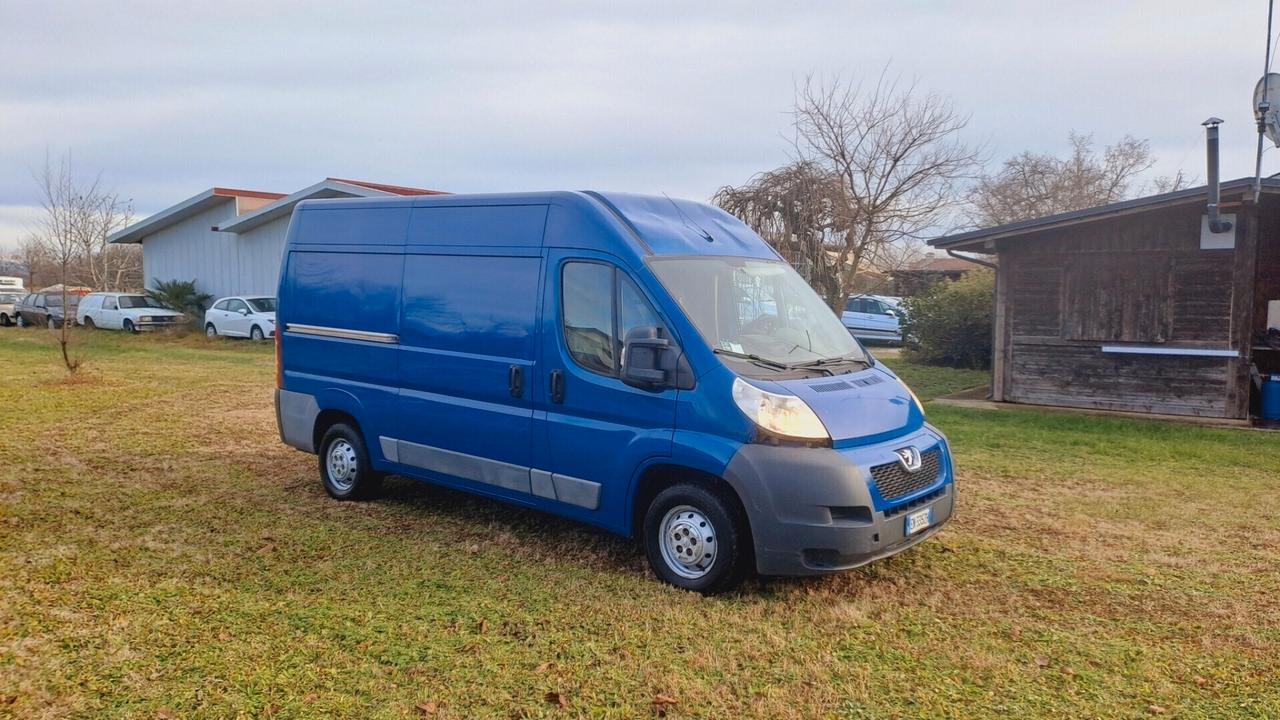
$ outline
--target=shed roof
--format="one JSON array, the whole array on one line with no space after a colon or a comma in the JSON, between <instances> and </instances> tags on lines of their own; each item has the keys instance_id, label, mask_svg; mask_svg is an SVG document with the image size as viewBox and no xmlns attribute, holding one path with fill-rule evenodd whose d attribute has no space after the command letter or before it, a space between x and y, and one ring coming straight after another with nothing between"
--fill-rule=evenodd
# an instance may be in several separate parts
<instances>
[{"instance_id":1,"label":"shed roof","mask_svg":"<svg viewBox=\"0 0 1280 720\"><path fill-rule=\"evenodd\" d=\"M274 202L239 217L217 228L221 232L242 233L291 213L295 205L303 200L314 199L353 197L399 196L415 196L449 194L442 191L336 178L326 178L325 180L286 196L282 196Z\"/></svg>"},{"instance_id":2,"label":"shed roof","mask_svg":"<svg viewBox=\"0 0 1280 720\"><path fill-rule=\"evenodd\" d=\"M221 203L233 200L238 197L275 200L285 197L284 193L279 193L219 187L213 187L118 231L109 236L108 241L114 243L138 243L143 237L209 209Z\"/></svg>"},{"instance_id":3,"label":"shed roof","mask_svg":"<svg viewBox=\"0 0 1280 720\"><path fill-rule=\"evenodd\" d=\"M1187 189L1123 201L1106 205L1037 218L931 239L928 244L937 248L976 251L990 250L982 246L993 240L1015 237L1037 231L1166 206L1205 201L1208 186L1200 186ZM1221 191L1225 193L1248 190L1252 185L1255 178L1247 177L1221 183ZM1270 194L1280 192L1280 179L1266 178L1261 181L1263 192Z\"/></svg>"}]
</instances>

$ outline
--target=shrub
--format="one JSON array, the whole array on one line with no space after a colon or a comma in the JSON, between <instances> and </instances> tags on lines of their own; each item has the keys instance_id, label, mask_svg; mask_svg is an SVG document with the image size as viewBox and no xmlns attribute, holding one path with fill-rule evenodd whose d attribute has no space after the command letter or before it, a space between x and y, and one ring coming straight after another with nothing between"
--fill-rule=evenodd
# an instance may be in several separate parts
<instances>
[{"instance_id":1,"label":"shrub","mask_svg":"<svg viewBox=\"0 0 1280 720\"><path fill-rule=\"evenodd\" d=\"M935 283L919 294L904 301L906 316L903 327L907 356L914 360L930 364L982 369L990 367L992 348L993 303L995 286L994 272L984 269L967 271L959 280Z\"/></svg>"},{"instance_id":2,"label":"shrub","mask_svg":"<svg viewBox=\"0 0 1280 720\"><path fill-rule=\"evenodd\" d=\"M212 294L200 292L197 288L195 280L184 281L178 280L161 281L155 280L152 288L146 290L146 294L167 308L181 312L187 316L189 323L196 325L202 323L204 312L213 298Z\"/></svg>"}]
</instances>

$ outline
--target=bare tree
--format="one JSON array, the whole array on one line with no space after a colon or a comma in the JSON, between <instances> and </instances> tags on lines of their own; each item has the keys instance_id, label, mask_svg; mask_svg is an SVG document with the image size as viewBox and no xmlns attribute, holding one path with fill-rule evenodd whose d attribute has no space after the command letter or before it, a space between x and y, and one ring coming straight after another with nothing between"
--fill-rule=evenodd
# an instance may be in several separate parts
<instances>
[{"instance_id":1,"label":"bare tree","mask_svg":"<svg viewBox=\"0 0 1280 720\"><path fill-rule=\"evenodd\" d=\"M838 79L827 84L810 77L797 89L794 117L795 151L800 158L828 171L839 180L843 200L835 209L840 224L847 229L838 245L836 263L840 273L838 293L827 298L834 308L842 307L856 273L868 263L885 263L902 254L894 249L946 231L964 197L961 186L975 177L983 151L966 143L959 137L970 118L956 110L948 98L920 91L915 83L903 84L885 72L870 89Z\"/></svg>"},{"instance_id":2,"label":"bare tree","mask_svg":"<svg viewBox=\"0 0 1280 720\"><path fill-rule=\"evenodd\" d=\"M844 203L841 185L837 177L816 163L801 161L758 174L740 186L723 186L712 199L715 204L742 220L773 247L814 287L827 299L839 292L839 276L833 250L849 230L840 223L846 214L837 211Z\"/></svg>"},{"instance_id":3,"label":"bare tree","mask_svg":"<svg viewBox=\"0 0 1280 720\"><path fill-rule=\"evenodd\" d=\"M82 364L83 359L70 353L70 329L75 320L73 310L68 301L73 284L89 284L97 288L112 288L124 274L119 255L108 246L106 238L114 230L127 224L132 215L127 203L121 203L116 195L102 189L100 177L82 183L76 176L69 158L64 158L55 164L47 157L43 170L37 177L41 192L42 217L30 251L34 260L41 255L56 268L62 292L63 321L59 324L50 318L51 326L56 325L63 362L68 371L74 375Z\"/></svg>"},{"instance_id":4,"label":"bare tree","mask_svg":"<svg viewBox=\"0 0 1280 720\"><path fill-rule=\"evenodd\" d=\"M969 217L978 225L991 226L1109 204L1131 197L1131 191L1147 189L1137 185L1138 178L1155 164L1148 142L1127 136L1115 144L1105 147L1101 155L1095 150L1093 136L1073 133L1069 137L1071 150L1067 158L1059 158L1052 155L1024 152L1005 161L997 173L980 177L969 193L970 206ZM1180 171L1170 178L1155 178L1150 187L1157 193L1184 188L1189 183Z\"/></svg>"}]
</instances>

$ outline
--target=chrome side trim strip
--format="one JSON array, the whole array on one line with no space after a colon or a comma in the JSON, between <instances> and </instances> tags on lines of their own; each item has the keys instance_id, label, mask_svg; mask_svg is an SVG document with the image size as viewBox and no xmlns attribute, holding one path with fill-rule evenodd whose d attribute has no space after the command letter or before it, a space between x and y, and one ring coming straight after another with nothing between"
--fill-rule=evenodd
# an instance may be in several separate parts
<instances>
[{"instance_id":1,"label":"chrome side trim strip","mask_svg":"<svg viewBox=\"0 0 1280 720\"><path fill-rule=\"evenodd\" d=\"M593 510L598 509L601 489L600 483L436 447L380 436L379 441L385 457L393 462L512 490Z\"/></svg>"},{"instance_id":2,"label":"chrome side trim strip","mask_svg":"<svg viewBox=\"0 0 1280 720\"><path fill-rule=\"evenodd\" d=\"M399 342L399 337L395 334L366 331L291 323L285 325L285 331L318 336L367 341L388 344L395 344Z\"/></svg>"}]
</instances>

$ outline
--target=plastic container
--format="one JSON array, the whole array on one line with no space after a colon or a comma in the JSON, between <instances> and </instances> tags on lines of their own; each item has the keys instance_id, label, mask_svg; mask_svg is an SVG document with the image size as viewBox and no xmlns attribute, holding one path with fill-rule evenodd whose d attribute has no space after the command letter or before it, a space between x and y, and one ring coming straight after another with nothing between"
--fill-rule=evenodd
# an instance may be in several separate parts
<instances>
[{"instance_id":1,"label":"plastic container","mask_svg":"<svg viewBox=\"0 0 1280 720\"><path fill-rule=\"evenodd\" d=\"M1280 420L1280 375L1270 375L1264 379L1262 386L1260 415L1263 419L1272 420Z\"/></svg>"}]
</instances>

